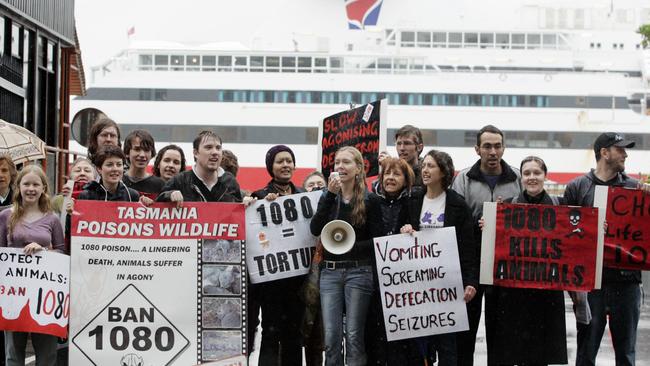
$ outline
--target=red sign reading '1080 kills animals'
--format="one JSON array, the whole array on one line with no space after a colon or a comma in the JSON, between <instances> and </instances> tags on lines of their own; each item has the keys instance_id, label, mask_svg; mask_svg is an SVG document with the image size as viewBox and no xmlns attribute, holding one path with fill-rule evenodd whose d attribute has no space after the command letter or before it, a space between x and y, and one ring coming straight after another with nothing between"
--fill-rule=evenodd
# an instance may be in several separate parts
<instances>
[{"instance_id":1,"label":"red sign reading '1080 kills animals'","mask_svg":"<svg viewBox=\"0 0 650 366\"><path fill-rule=\"evenodd\" d=\"M515 204L497 204L497 210L494 255L494 285L508 287L566 290L590 290L594 288L597 258L597 224L598 218L597 209L577 207Z\"/></svg>"}]
</instances>

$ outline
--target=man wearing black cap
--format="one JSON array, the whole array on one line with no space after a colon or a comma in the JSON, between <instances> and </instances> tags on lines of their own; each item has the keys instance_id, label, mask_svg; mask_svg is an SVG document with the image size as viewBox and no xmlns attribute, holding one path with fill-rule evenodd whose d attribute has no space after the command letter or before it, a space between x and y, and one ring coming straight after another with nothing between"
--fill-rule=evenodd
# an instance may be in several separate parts
<instances>
[{"instance_id":1,"label":"man wearing black cap","mask_svg":"<svg viewBox=\"0 0 650 366\"><path fill-rule=\"evenodd\" d=\"M640 293L641 273L637 270L624 270L605 267L603 272L601 289L592 291L587 296L593 319L589 325L577 323L577 339L578 345L576 366L595 365L596 357L608 317L617 365L635 365L635 353L636 335L640 312ZM567 185L564 196L568 205L593 207L595 186L600 185L636 188L640 184L636 180L629 177L624 173L627 154L625 149L634 147L635 142L627 140L617 133L609 132L600 135L594 143L594 151L597 164L590 172L573 180Z\"/></svg>"}]
</instances>

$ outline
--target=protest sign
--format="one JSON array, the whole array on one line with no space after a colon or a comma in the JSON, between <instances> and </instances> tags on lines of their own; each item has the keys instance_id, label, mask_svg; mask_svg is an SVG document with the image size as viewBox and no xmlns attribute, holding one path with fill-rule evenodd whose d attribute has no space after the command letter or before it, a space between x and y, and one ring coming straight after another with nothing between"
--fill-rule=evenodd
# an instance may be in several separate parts
<instances>
[{"instance_id":1,"label":"protest sign","mask_svg":"<svg viewBox=\"0 0 650 366\"><path fill-rule=\"evenodd\" d=\"M619 187L597 186L595 192L594 205L605 212L607 226L604 238L605 245L604 252L604 267L637 270L650 270L650 259L647 255L650 251L650 222L648 218L650 214L650 197L642 190Z\"/></svg>"},{"instance_id":2,"label":"protest sign","mask_svg":"<svg viewBox=\"0 0 650 366\"><path fill-rule=\"evenodd\" d=\"M334 166L335 153L340 148L346 146L352 146L358 149L363 156L367 177L378 175L379 168L378 157L379 152L386 150L386 121L387 101L383 99L359 107L350 109L327 117L319 123L319 139L321 146L319 150L319 163L323 174L328 177Z\"/></svg>"},{"instance_id":3,"label":"protest sign","mask_svg":"<svg viewBox=\"0 0 650 366\"><path fill-rule=\"evenodd\" d=\"M261 199L250 205L246 210L247 240L247 248L246 259L249 272L249 277L252 283L259 283L306 274L308 274L315 249L316 239L311 233L309 226L311 219L316 211L317 203L323 191L309 192L281 197L273 201Z\"/></svg>"},{"instance_id":4,"label":"protest sign","mask_svg":"<svg viewBox=\"0 0 650 366\"><path fill-rule=\"evenodd\" d=\"M40 251L32 255L24 254L23 248L0 248L0 330L4 330L48 334L66 338L70 306L69 286L70 282L69 275L70 256L48 251Z\"/></svg>"},{"instance_id":5,"label":"protest sign","mask_svg":"<svg viewBox=\"0 0 650 366\"><path fill-rule=\"evenodd\" d=\"M155 204L147 208L136 203L116 202L76 201L72 225L71 308L70 331L70 365L124 364L133 365L190 365L245 354L246 329L244 325L246 281L244 247L241 241L245 238L243 205L227 203L185 203L181 209L169 204Z\"/></svg>"},{"instance_id":6,"label":"protest sign","mask_svg":"<svg viewBox=\"0 0 650 366\"><path fill-rule=\"evenodd\" d=\"M386 331L388 341L427 336L437 334L457 332L469 329L464 296L464 291L455 231L454 227L422 230L413 235L407 234L387 236L374 239L374 244L378 278Z\"/></svg>"},{"instance_id":7,"label":"protest sign","mask_svg":"<svg viewBox=\"0 0 650 366\"><path fill-rule=\"evenodd\" d=\"M505 287L559 290L588 291L600 287L600 263L598 238L599 234L598 213L597 208L524 204L492 203L484 203L484 222L482 240L481 273L481 283Z\"/></svg>"}]
</instances>

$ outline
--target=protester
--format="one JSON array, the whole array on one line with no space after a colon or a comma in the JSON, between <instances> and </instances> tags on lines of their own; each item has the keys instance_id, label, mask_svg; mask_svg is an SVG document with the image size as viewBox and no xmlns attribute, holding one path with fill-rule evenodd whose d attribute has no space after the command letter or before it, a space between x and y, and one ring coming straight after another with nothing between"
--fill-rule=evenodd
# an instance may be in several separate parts
<instances>
[{"instance_id":1,"label":"protester","mask_svg":"<svg viewBox=\"0 0 650 366\"><path fill-rule=\"evenodd\" d=\"M102 118L92 125L89 133L88 144L88 158L92 161L94 161L94 156L103 146L114 146L121 147L120 136L120 131L116 122L109 118Z\"/></svg>"},{"instance_id":2,"label":"protester","mask_svg":"<svg viewBox=\"0 0 650 366\"><path fill-rule=\"evenodd\" d=\"M17 176L16 185L12 207L0 213L0 246L5 247L24 248L25 254L31 255L44 250L64 251L64 241L63 230L57 216L52 213L47 178L41 167L34 165L24 167ZM31 339L36 358L36 365L56 366L57 354L57 336L35 333L31 333ZM7 366L25 366L25 350L30 333L10 331L5 331L5 340L6 362Z\"/></svg>"},{"instance_id":3,"label":"protester","mask_svg":"<svg viewBox=\"0 0 650 366\"><path fill-rule=\"evenodd\" d=\"M477 293L478 283L479 263L478 246L473 233L474 222L470 208L461 195L454 191L450 187L455 171L452 159L446 152L431 150L426 155L421 166L423 183L426 188L426 192L414 192L409 202L407 220L405 225L401 229L401 233L411 233L417 230L427 230L445 227L455 227L456 236L464 291L464 302L469 303ZM418 338L411 341L417 346L411 348L419 353L420 360L419 364L430 364L431 360L435 358L431 353L436 352L439 366L450 366L459 364L461 349L457 346L457 333L448 333L427 337Z\"/></svg>"},{"instance_id":4,"label":"protester","mask_svg":"<svg viewBox=\"0 0 650 366\"><path fill-rule=\"evenodd\" d=\"M105 146L94 155L93 162L99 173L100 177L99 181L91 181L78 196L78 200L99 200L108 201L141 202L147 206L153 201L145 196L140 197L139 193L135 190L126 186L122 181L124 170L125 155L121 149L115 146Z\"/></svg>"},{"instance_id":5,"label":"protester","mask_svg":"<svg viewBox=\"0 0 650 366\"><path fill-rule=\"evenodd\" d=\"M0 154L0 211L10 207L13 201L13 186L17 173L15 165L10 155L6 154ZM5 365L4 333L0 331L0 356L0 365Z\"/></svg>"},{"instance_id":6,"label":"protester","mask_svg":"<svg viewBox=\"0 0 650 366\"><path fill-rule=\"evenodd\" d=\"M146 196L154 200L161 191L165 183L161 178L149 174L146 170L151 159L156 155L154 139L146 130L134 130L126 136L124 143L124 153L129 163L128 171L123 175L123 181L127 187L134 189L142 196Z\"/></svg>"},{"instance_id":7,"label":"protester","mask_svg":"<svg viewBox=\"0 0 650 366\"><path fill-rule=\"evenodd\" d=\"M634 365L637 328L640 314L640 294L641 272L637 270L625 270L605 266L603 269L601 289L592 291L587 295L592 317L590 324L577 323L577 340L578 344L576 366L595 365L597 355L605 328L608 321L615 353L616 365ZM599 185L636 188L640 182L631 178L624 173L627 154L625 149L634 147L635 143L614 132L607 132L598 136L594 143L594 150L596 161L596 168L572 181L567 185L564 195L568 205L592 207L594 202L595 187Z\"/></svg>"},{"instance_id":8,"label":"protester","mask_svg":"<svg viewBox=\"0 0 650 366\"><path fill-rule=\"evenodd\" d=\"M346 365L366 365L364 334L366 317L373 290L372 244L373 230L380 226L379 209L369 201L365 183L365 175L363 158L360 152L353 147L342 147L336 152L334 170L338 175L330 175L328 186L319 201L317 210L310 224L312 234L318 236L328 222L337 219L347 221L354 229L356 239L351 250L343 254L333 254L325 248L320 280L321 305L325 338L325 365L343 365L342 343L343 339L343 315L345 311Z\"/></svg>"},{"instance_id":9,"label":"protester","mask_svg":"<svg viewBox=\"0 0 650 366\"><path fill-rule=\"evenodd\" d=\"M488 345L488 365L543 365L567 363L567 350L564 295L562 291L512 288L494 286L492 290L492 298L495 309L494 316L494 328L492 340ZM505 199L505 203L519 203L552 205L565 204L564 199L550 196L543 187L547 172L546 164L541 158L530 156L523 159L520 167L523 190L519 195Z\"/></svg>"},{"instance_id":10,"label":"protester","mask_svg":"<svg viewBox=\"0 0 650 366\"><path fill-rule=\"evenodd\" d=\"M13 200L13 184L16 178L17 172L16 167L11 157L7 154L0 154L0 210L6 208L12 204Z\"/></svg>"},{"instance_id":11,"label":"protester","mask_svg":"<svg viewBox=\"0 0 650 366\"><path fill-rule=\"evenodd\" d=\"M220 167L222 156L222 139L212 131L203 131L193 140L193 152L196 165L189 171L184 171L170 179L163 188L163 192L158 196L157 200L163 202L175 202L180 207L184 201L223 202L241 202L242 198L239 186L234 176Z\"/></svg>"},{"instance_id":12,"label":"protester","mask_svg":"<svg viewBox=\"0 0 650 366\"><path fill-rule=\"evenodd\" d=\"M63 205L65 196L69 196L76 199L83 190L83 187L90 182L97 180L98 176L97 172L91 161L84 157L80 157L75 160L70 167L69 179L73 181L72 188L67 185L64 185L60 193L52 198L52 204L54 212L60 213L66 209Z\"/></svg>"},{"instance_id":13,"label":"protester","mask_svg":"<svg viewBox=\"0 0 650 366\"><path fill-rule=\"evenodd\" d=\"M478 221L482 216L483 202L494 202L501 198L517 196L521 191L519 170L508 165L502 158L505 150L505 140L502 131L491 125L486 125L478 131L475 149L480 158L474 165L459 172L452 184L452 189L464 197L466 202L472 211L475 238L479 244L481 239ZM468 304L468 317L470 329L468 331L459 333L457 338L458 348L458 365L473 365L473 358L477 332L481 315L482 298L485 287L481 285L477 290L477 294ZM488 344L491 342L489 329L491 322L486 319L486 340ZM488 312L488 304L486 300L486 318Z\"/></svg>"},{"instance_id":14,"label":"protester","mask_svg":"<svg viewBox=\"0 0 650 366\"><path fill-rule=\"evenodd\" d=\"M223 157L221 162L221 166L225 171L229 172L236 177L239 169L238 159L236 155L232 151L228 150L223 150Z\"/></svg>"},{"instance_id":15,"label":"protester","mask_svg":"<svg viewBox=\"0 0 650 366\"><path fill-rule=\"evenodd\" d=\"M404 159L388 157L382 160L378 181L380 185L378 190L379 194L370 194L370 200L376 200L381 212L381 224L377 235L382 236L398 234L401 226L400 219L408 207L408 202L414 182L414 174L412 168ZM413 360L409 359L411 340L388 342L385 329L382 301L379 295L379 288L377 279L375 274L375 290L368 314L366 330L366 347L368 358L367 365L379 365L398 366L412 364Z\"/></svg>"},{"instance_id":16,"label":"protester","mask_svg":"<svg viewBox=\"0 0 650 366\"><path fill-rule=\"evenodd\" d=\"M322 173L318 171L314 171L307 175L303 182L303 187L306 191L310 192L316 189L319 190L325 187L326 183L325 178Z\"/></svg>"},{"instance_id":17,"label":"protester","mask_svg":"<svg viewBox=\"0 0 650 366\"><path fill-rule=\"evenodd\" d=\"M420 167L423 159L419 157L424 148L422 133L420 129L411 125L405 125L396 131L395 136L395 142L398 158L404 159L411 167L415 175L414 186L422 186ZM378 193L379 180L372 183L373 192ZM380 164L383 159L390 156L386 152L382 152L379 157Z\"/></svg>"},{"instance_id":18,"label":"protester","mask_svg":"<svg viewBox=\"0 0 650 366\"><path fill-rule=\"evenodd\" d=\"M258 364L262 366L269 365L298 366L302 365L302 352L300 332L300 323L305 309L298 295L306 276L296 276L257 284L251 284L249 292L249 312L250 316L249 325L253 334L257 326L257 307L261 308L262 314L262 337ZM272 201L280 197L303 192L301 188L296 187L291 181L295 168L295 156L292 150L284 145L277 145L270 148L266 154L266 167L271 179L265 187L252 193L252 198Z\"/></svg>"},{"instance_id":19,"label":"protester","mask_svg":"<svg viewBox=\"0 0 650 366\"><path fill-rule=\"evenodd\" d=\"M319 239L317 243L310 270L302 290L302 297L305 304L305 309L301 327L301 331L305 352L306 366L322 366L323 362L323 353L324 349L323 340L323 331L322 316L320 306L320 293L319 288L320 270L319 265L322 260L323 252L322 244ZM305 177L302 187L308 192L321 189L325 187L325 179L322 173L318 171L314 171Z\"/></svg>"},{"instance_id":20,"label":"protester","mask_svg":"<svg viewBox=\"0 0 650 366\"><path fill-rule=\"evenodd\" d=\"M186 166L186 159L183 150L178 146L173 143L162 148L157 154L154 162L153 171L154 176L161 178L165 183L177 174L185 170Z\"/></svg>"}]
</instances>

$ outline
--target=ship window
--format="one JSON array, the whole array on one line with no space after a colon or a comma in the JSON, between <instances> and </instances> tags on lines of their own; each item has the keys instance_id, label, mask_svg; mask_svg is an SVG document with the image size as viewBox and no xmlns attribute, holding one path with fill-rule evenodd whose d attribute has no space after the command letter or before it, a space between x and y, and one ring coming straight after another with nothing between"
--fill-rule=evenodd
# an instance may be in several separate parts
<instances>
[{"instance_id":1,"label":"ship window","mask_svg":"<svg viewBox=\"0 0 650 366\"><path fill-rule=\"evenodd\" d=\"M171 63L171 70L174 71L180 71L184 70L184 56L176 55L171 55L170 61Z\"/></svg>"},{"instance_id":2,"label":"ship window","mask_svg":"<svg viewBox=\"0 0 650 366\"><path fill-rule=\"evenodd\" d=\"M333 92L323 92L322 91L321 96L322 103L327 104L334 104L335 102L335 93Z\"/></svg>"},{"instance_id":3,"label":"ship window","mask_svg":"<svg viewBox=\"0 0 650 366\"><path fill-rule=\"evenodd\" d=\"M557 47L557 39L555 34L545 34L542 36L543 42L543 48L552 49L558 48Z\"/></svg>"},{"instance_id":4,"label":"ship window","mask_svg":"<svg viewBox=\"0 0 650 366\"><path fill-rule=\"evenodd\" d=\"M250 56L250 71L253 72L262 72L264 63L263 56Z\"/></svg>"},{"instance_id":5,"label":"ship window","mask_svg":"<svg viewBox=\"0 0 650 366\"><path fill-rule=\"evenodd\" d=\"M497 33L495 37L496 37L496 44L497 48L507 49L510 47L509 44L510 42L509 37L510 35L506 33Z\"/></svg>"},{"instance_id":6,"label":"ship window","mask_svg":"<svg viewBox=\"0 0 650 366\"><path fill-rule=\"evenodd\" d=\"M153 60L152 55L141 55L143 54L139 55L139 65L144 66L150 66L153 64Z\"/></svg>"},{"instance_id":7,"label":"ship window","mask_svg":"<svg viewBox=\"0 0 650 366\"><path fill-rule=\"evenodd\" d=\"M298 60L298 72L311 72L312 57L299 57Z\"/></svg>"},{"instance_id":8,"label":"ship window","mask_svg":"<svg viewBox=\"0 0 650 366\"><path fill-rule=\"evenodd\" d=\"M478 34L476 33L464 33L464 46L467 47L476 47L476 46L478 42Z\"/></svg>"},{"instance_id":9,"label":"ship window","mask_svg":"<svg viewBox=\"0 0 650 366\"><path fill-rule=\"evenodd\" d=\"M165 71L168 70L169 60L169 56L167 55L155 55L154 59L155 65L155 70L161 70Z\"/></svg>"},{"instance_id":10,"label":"ship window","mask_svg":"<svg viewBox=\"0 0 650 366\"><path fill-rule=\"evenodd\" d=\"M317 67L326 67L327 65L327 59L325 58L320 57L316 57L314 60L314 66Z\"/></svg>"},{"instance_id":11,"label":"ship window","mask_svg":"<svg viewBox=\"0 0 650 366\"><path fill-rule=\"evenodd\" d=\"M234 67L235 71L247 71L248 60L246 56L237 56L235 57L234 58Z\"/></svg>"},{"instance_id":12,"label":"ship window","mask_svg":"<svg viewBox=\"0 0 650 366\"><path fill-rule=\"evenodd\" d=\"M232 56L218 56L217 61L218 67L218 71L231 71L232 69Z\"/></svg>"},{"instance_id":13,"label":"ship window","mask_svg":"<svg viewBox=\"0 0 650 366\"><path fill-rule=\"evenodd\" d=\"M461 46L462 42L462 33L449 33L449 47L452 48L457 48Z\"/></svg>"},{"instance_id":14,"label":"ship window","mask_svg":"<svg viewBox=\"0 0 650 366\"><path fill-rule=\"evenodd\" d=\"M196 55L188 55L186 56L186 60L187 70L190 71L198 71L200 68L200 56Z\"/></svg>"},{"instance_id":15,"label":"ship window","mask_svg":"<svg viewBox=\"0 0 650 366\"><path fill-rule=\"evenodd\" d=\"M311 93L306 91L297 91L299 92L295 92L295 102L298 103L311 103Z\"/></svg>"},{"instance_id":16,"label":"ship window","mask_svg":"<svg viewBox=\"0 0 650 366\"><path fill-rule=\"evenodd\" d=\"M429 32L417 32L417 46L419 47L423 47L427 48L431 47L431 33Z\"/></svg>"},{"instance_id":17,"label":"ship window","mask_svg":"<svg viewBox=\"0 0 650 366\"><path fill-rule=\"evenodd\" d=\"M546 132L529 132L528 135L528 146L534 148L548 148L549 146L549 134Z\"/></svg>"},{"instance_id":18,"label":"ship window","mask_svg":"<svg viewBox=\"0 0 650 366\"><path fill-rule=\"evenodd\" d=\"M522 131L509 131L505 133L505 140L508 147L511 148L513 147L522 148L526 146L526 133Z\"/></svg>"},{"instance_id":19,"label":"ship window","mask_svg":"<svg viewBox=\"0 0 650 366\"><path fill-rule=\"evenodd\" d=\"M538 34L527 34L527 45L529 49L532 49L539 48L541 43L541 36Z\"/></svg>"},{"instance_id":20,"label":"ship window","mask_svg":"<svg viewBox=\"0 0 650 366\"><path fill-rule=\"evenodd\" d=\"M433 46L434 47L446 47L447 38L447 34L443 32L435 32L432 34Z\"/></svg>"},{"instance_id":21,"label":"ship window","mask_svg":"<svg viewBox=\"0 0 650 366\"><path fill-rule=\"evenodd\" d=\"M423 103L423 98L422 94L416 93L410 93L406 95L408 95L408 99L406 104L411 105L422 105Z\"/></svg>"},{"instance_id":22,"label":"ship window","mask_svg":"<svg viewBox=\"0 0 650 366\"><path fill-rule=\"evenodd\" d=\"M280 58L276 56L267 56L266 59L266 71L269 72L279 72Z\"/></svg>"},{"instance_id":23,"label":"ship window","mask_svg":"<svg viewBox=\"0 0 650 366\"><path fill-rule=\"evenodd\" d=\"M400 99L400 94L398 93L386 93L386 97L388 100L389 104L399 105Z\"/></svg>"},{"instance_id":24,"label":"ship window","mask_svg":"<svg viewBox=\"0 0 650 366\"><path fill-rule=\"evenodd\" d=\"M515 33L511 34L511 45L512 49L523 49L525 45L525 34L521 33Z\"/></svg>"},{"instance_id":25,"label":"ship window","mask_svg":"<svg viewBox=\"0 0 650 366\"><path fill-rule=\"evenodd\" d=\"M479 39L480 37L480 47L483 48L490 48L494 46L494 34L492 33L481 33Z\"/></svg>"},{"instance_id":26,"label":"ship window","mask_svg":"<svg viewBox=\"0 0 650 366\"><path fill-rule=\"evenodd\" d=\"M247 92L242 90L237 90L233 92L233 101L236 102L247 102Z\"/></svg>"},{"instance_id":27,"label":"ship window","mask_svg":"<svg viewBox=\"0 0 650 366\"><path fill-rule=\"evenodd\" d=\"M402 32L401 33L401 47L414 47L415 43L415 32L409 31L404 31Z\"/></svg>"},{"instance_id":28,"label":"ship window","mask_svg":"<svg viewBox=\"0 0 650 366\"><path fill-rule=\"evenodd\" d=\"M201 57L202 65L202 70L205 71L214 71L216 70L215 65L216 67L216 56L210 55L206 55Z\"/></svg>"},{"instance_id":29,"label":"ship window","mask_svg":"<svg viewBox=\"0 0 650 366\"><path fill-rule=\"evenodd\" d=\"M360 102L361 104L365 104L373 102L377 100L377 95L376 93L372 93L364 92L360 94Z\"/></svg>"},{"instance_id":30,"label":"ship window","mask_svg":"<svg viewBox=\"0 0 650 366\"><path fill-rule=\"evenodd\" d=\"M335 73L344 71L343 70L343 62L342 58L338 57L330 57L330 68L331 72Z\"/></svg>"},{"instance_id":31,"label":"ship window","mask_svg":"<svg viewBox=\"0 0 650 366\"><path fill-rule=\"evenodd\" d=\"M296 62L296 58L294 57L283 57L281 58L282 66L282 72L295 72Z\"/></svg>"}]
</instances>

